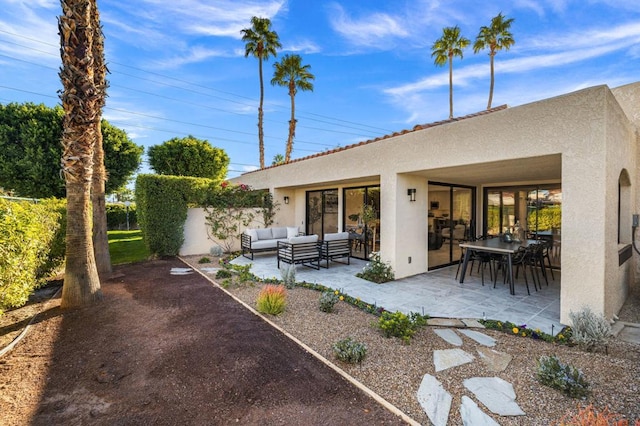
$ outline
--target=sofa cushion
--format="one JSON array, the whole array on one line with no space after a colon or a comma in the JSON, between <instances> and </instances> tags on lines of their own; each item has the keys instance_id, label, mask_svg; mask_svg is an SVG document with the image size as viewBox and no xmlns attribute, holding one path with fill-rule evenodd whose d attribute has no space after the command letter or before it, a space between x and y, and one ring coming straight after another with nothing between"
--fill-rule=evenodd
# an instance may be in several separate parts
<instances>
[{"instance_id":1,"label":"sofa cushion","mask_svg":"<svg viewBox=\"0 0 640 426\"><path fill-rule=\"evenodd\" d=\"M349 233L347 232L342 232L340 233L332 233L324 234L324 241L328 241L339 240L349 239Z\"/></svg>"},{"instance_id":2,"label":"sofa cushion","mask_svg":"<svg viewBox=\"0 0 640 426\"><path fill-rule=\"evenodd\" d=\"M266 228L262 229L256 229L257 235L259 240L263 240L272 239L273 237L271 228Z\"/></svg>"},{"instance_id":3,"label":"sofa cushion","mask_svg":"<svg viewBox=\"0 0 640 426\"><path fill-rule=\"evenodd\" d=\"M263 240L253 241L251 247L251 248L255 250L268 249L273 248L273 249L277 248L277 241L279 240L273 239L269 239L267 240Z\"/></svg>"},{"instance_id":4,"label":"sofa cushion","mask_svg":"<svg viewBox=\"0 0 640 426\"><path fill-rule=\"evenodd\" d=\"M297 237L299 233L298 227L288 227L286 228L287 232L286 238L289 239L295 237Z\"/></svg>"},{"instance_id":5,"label":"sofa cushion","mask_svg":"<svg viewBox=\"0 0 640 426\"><path fill-rule=\"evenodd\" d=\"M317 242L318 240L318 236L314 234L312 235L304 236L300 236L289 238L289 243L295 244L296 243L306 243Z\"/></svg>"},{"instance_id":6,"label":"sofa cushion","mask_svg":"<svg viewBox=\"0 0 640 426\"><path fill-rule=\"evenodd\" d=\"M275 228L271 228L272 234L272 238L277 239L282 239L287 238L287 228L285 227L273 227Z\"/></svg>"},{"instance_id":7,"label":"sofa cushion","mask_svg":"<svg viewBox=\"0 0 640 426\"><path fill-rule=\"evenodd\" d=\"M246 229L245 232L245 234L249 235L251 238L252 242L254 242L258 240L258 235L255 229Z\"/></svg>"}]
</instances>

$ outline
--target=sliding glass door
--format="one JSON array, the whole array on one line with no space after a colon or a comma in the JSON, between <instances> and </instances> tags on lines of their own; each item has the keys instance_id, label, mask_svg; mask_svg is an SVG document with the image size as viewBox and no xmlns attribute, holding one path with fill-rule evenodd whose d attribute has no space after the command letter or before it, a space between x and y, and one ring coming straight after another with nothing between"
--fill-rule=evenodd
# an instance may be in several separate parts
<instances>
[{"instance_id":1,"label":"sliding glass door","mask_svg":"<svg viewBox=\"0 0 640 426\"><path fill-rule=\"evenodd\" d=\"M484 197L485 201L485 216L484 230L487 235L499 235L508 229L512 231L519 228L521 232L520 238L535 238L548 240L551 244L550 252L552 265L560 266L562 191L559 184L551 185L486 188Z\"/></svg>"},{"instance_id":2,"label":"sliding glass door","mask_svg":"<svg viewBox=\"0 0 640 426\"><path fill-rule=\"evenodd\" d=\"M344 205L344 230L349 232L350 237L352 244L352 253L353 257L367 260L371 252L375 252L380 250L380 186L366 186L364 187L350 188L344 189L343 195Z\"/></svg>"},{"instance_id":3,"label":"sliding glass door","mask_svg":"<svg viewBox=\"0 0 640 426\"><path fill-rule=\"evenodd\" d=\"M475 188L450 184L429 182L428 223L428 264L430 269L446 266L456 263L460 258L459 242L466 239L475 234Z\"/></svg>"},{"instance_id":4,"label":"sliding glass door","mask_svg":"<svg viewBox=\"0 0 640 426\"><path fill-rule=\"evenodd\" d=\"M320 240L323 238L325 233L334 233L338 231L338 189L311 191L307 192L306 209L306 235L317 234Z\"/></svg>"}]
</instances>

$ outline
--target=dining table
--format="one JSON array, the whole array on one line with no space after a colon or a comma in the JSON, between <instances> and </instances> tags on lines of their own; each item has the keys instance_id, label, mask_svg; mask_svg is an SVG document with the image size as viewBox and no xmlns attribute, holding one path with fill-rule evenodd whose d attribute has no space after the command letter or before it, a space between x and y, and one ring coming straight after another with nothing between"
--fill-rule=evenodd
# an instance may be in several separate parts
<instances>
[{"instance_id":1,"label":"dining table","mask_svg":"<svg viewBox=\"0 0 640 426\"><path fill-rule=\"evenodd\" d=\"M458 245L465 249L465 253L459 282L463 284L469 260L473 252L481 252L499 254L507 256L507 263L510 293L511 295L515 295L514 284L514 274L512 261L513 255L522 247L527 247L532 244L536 244L540 241L534 240L526 240L507 242L501 240L501 238L490 238L490 239L462 242Z\"/></svg>"}]
</instances>

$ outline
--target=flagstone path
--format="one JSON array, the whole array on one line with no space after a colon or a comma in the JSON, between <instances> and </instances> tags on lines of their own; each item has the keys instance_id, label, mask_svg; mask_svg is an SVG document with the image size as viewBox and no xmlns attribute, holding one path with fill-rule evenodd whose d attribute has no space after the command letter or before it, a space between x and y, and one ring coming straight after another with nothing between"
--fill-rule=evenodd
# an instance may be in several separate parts
<instances>
[{"instance_id":1,"label":"flagstone path","mask_svg":"<svg viewBox=\"0 0 640 426\"><path fill-rule=\"evenodd\" d=\"M434 330L435 334L456 348L434 351L433 356L435 371L438 372L476 361L476 357L462 349L463 342L458 332L484 346L477 349L478 359L485 363L489 370L496 372L504 371L511 360L511 355L490 348L496 345L496 340L479 331L473 330L465 327L484 328L480 323L462 320L434 318L428 321L428 325L452 327L456 328L439 328ZM464 386L488 411L501 416L520 416L525 414L516 402L516 397L512 384L498 377L475 377L464 380ZM432 423L436 426L446 426L451 408L452 397L437 378L426 373L417 392L417 399ZM498 425L485 411L469 397L464 395L459 410L464 425Z\"/></svg>"}]
</instances>

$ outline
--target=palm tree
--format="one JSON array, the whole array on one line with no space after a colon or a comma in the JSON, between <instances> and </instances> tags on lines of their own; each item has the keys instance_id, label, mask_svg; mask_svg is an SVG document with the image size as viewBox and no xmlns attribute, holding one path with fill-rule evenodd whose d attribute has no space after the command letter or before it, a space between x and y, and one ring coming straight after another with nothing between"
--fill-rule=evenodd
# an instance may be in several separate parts
<instances>
[{"instance_id":1,"label":"palm tree","mask_svg":"<svg viewBox=\"0 0 640 426\"><path fill-rule=\"evenodd\" d=\"M257 58L259 63L260 98L258 112L258 118L260 167L265 168L264 156L263 108L264 92L262 66L263 60L267 60L272 56L277 56L277 49L281 48L278 35L275 31L271 31L271 21L267 18L260 18L255 16L251 18L252 27L241 30L242 36L242 41L245 42L245 57L251 55Z\"/></svg>"},{"instance_id":2,"label":"palm tree","mask_svg":"<svg viewBox=\"0 0 640 426\"><path fill-rule=\"evenodd\" d=\"M445 27L441 38L437 39L432 46L432 52L431 56L435 58L435 65L440 66L444 66L448 61L449 67L449 100L450 110L449 119L453 118L453 85L452 81L453 67L453 57L458 57L463 58L463 50L470 44L470 40L461 36L459 26L453 27Z\"/></svg>"},{"instance_id":3,"label":"palm tree","mask_svg":"<svg viewBox=\"0 0 640 426\"><path fill-rule=\"evenodd\" d=\"M100 282L96 267L91 234L92 214L90 198L93 167L93 152L95 143L97 100L99 96L95 86L94 75L94 66L92 58L94 30L91 25L91 10L96 7L95 0L61 0L62 14L58 20L61 48L62 67L59 74L63 85L63 90L60 95L64 111L62 143L63 144L62 171L65 178L67 199L66 263L61 305L63 308L86 305L102 298Z\"/></svg>"},{"instance_id":4,"label":"palm tree","mask_svg":"<svg viewBox=\"0 0 640 426\"><path fill-rule=\"evenodd\" d=\"M291 117L289 123L289 134L286 146L285 157L284 162L289 163L293 147L293 139L295 135L296 120L295 117L295 96L298 89L305 91L313 91L313 83L310 81L315 79L314 75L309 72L310 65L301 65L302 59L297 53L292 55L285 55L280 63L274 63L274 75L271 81L271 85L276 85L288 88L288 92L291 100Z\"/></svg>"},{"instance_id":5,"label":"palm tree","mask_svg":"<svg viewBox=\"0 0 640 426\"><path fill-rule=\"evenodd\" d=\"M98 272L101 277L107 277L112 272L108 241L105 192L106 173L104 159L103 139L101 128L101 112L105 103L106 89L108 85L106 78L107 69L104 59L104 36L102 30L98 8L94 7L91 14L91 23L94 33L93 38L94 82L98 97L96 103L95 135L96 137L94 150L91 197L93 212L93 237L94 253Z\"/></svg>"},{"instance_id":6,"label":"palm tree","mask_svg":"<svg viewBox=\"0 0 640 426\"><path fill-rule=\"evenodd\" d=\"M272 164L273 166L277 165L284 164L284 157L282 154L278 153L273 158Z\"/></svg>"},{"instance_id":7,"label":"palm tree","mask_svg":"<svg viewBox=\"0 0 640 426\"><path fill-rule=\"evenodd\" d=\"M489 97L487 109L491 108L494 86L494 58L497 52L503 49L508 50L515 42L512 34L509 30L514 20L513 18L505 19L501 12L492 19L490 27L482 26L476 39L473 48L475 54L488 47L489 51L491 76Z\"/></svg>"}]
</instances>

